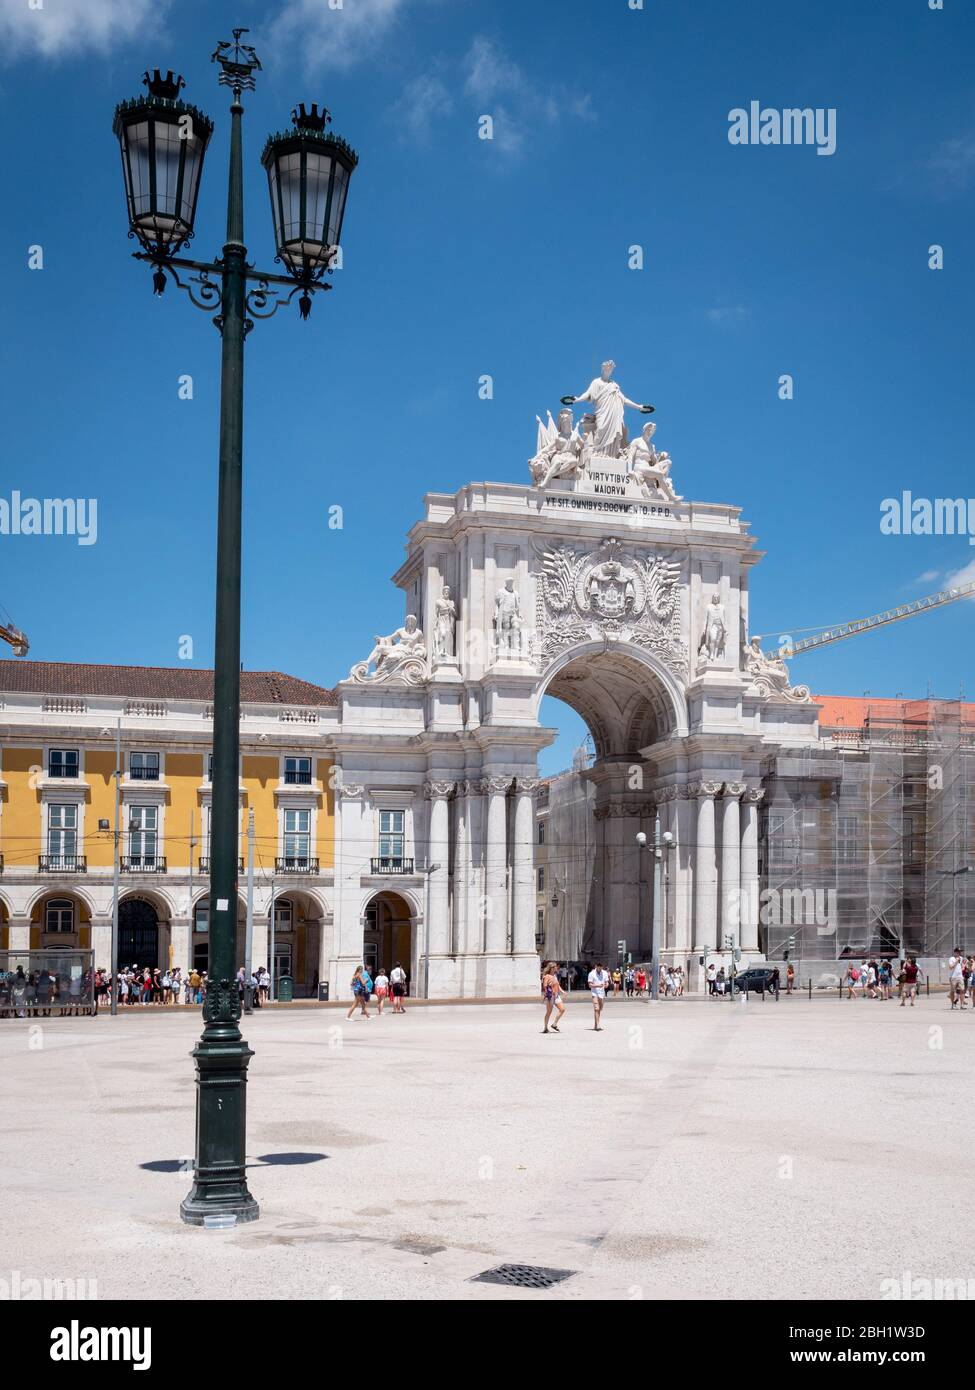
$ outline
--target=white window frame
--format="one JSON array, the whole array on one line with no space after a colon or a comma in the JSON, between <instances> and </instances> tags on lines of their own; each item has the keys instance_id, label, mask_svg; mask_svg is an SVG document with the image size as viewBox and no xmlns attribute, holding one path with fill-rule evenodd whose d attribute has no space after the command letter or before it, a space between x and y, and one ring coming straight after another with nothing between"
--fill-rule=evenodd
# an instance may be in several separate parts
<instances>
[{"instance_id":1,"label":"white window frame","mask_svg":"<svg viewBox=\"0 0 975 1390\"><path fill-rule=\"evenodd\" d=\"M46 819L45 854L50 859L78 858L80 854L79 848L81 809L76 801L46 803ZM74 817L73 825L52 825L52 814L56 812L72 812ZM72 834L74 848L70 850L64 848L64 836L66 832ZM54 834L60 835L60 848L56 850L52 847Z\"/></svg>"}]
</instances>

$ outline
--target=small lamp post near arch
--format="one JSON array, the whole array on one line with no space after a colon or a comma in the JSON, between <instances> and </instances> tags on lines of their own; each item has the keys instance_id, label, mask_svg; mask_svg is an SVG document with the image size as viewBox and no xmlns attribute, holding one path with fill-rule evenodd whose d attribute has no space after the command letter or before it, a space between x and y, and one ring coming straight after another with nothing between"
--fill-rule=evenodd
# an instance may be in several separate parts
<instances>
[{"instance_id":1,"label":"small lamp post near arch","mask_svg":"<svg viewBox=\"0 0 975 1390\"><path fill-rule=\"evenodd\" d=\"M204 160L214 126L207 116L181 99L183 78L170 72L145 73L146 94L118 105L112 126L120 145L129 231L143 249L132 254L153 266L153 291L161 296L170 279L213 319L222 341L214 679L214 714L209 914L210 961L203 1034L194 1051L197 1081L195 1169L192 1189L180 1206L181 1218L190 1225L220 1225L257 1220L260 1209L246 1186L246 1072L252 1053L238 1030L241 1008L236 982L240 677L240 592L244 342L256 319L267 319L297 296L301 319L307 319L314 294L332 288L325 278L336 255L355 154L340 138L323 133L329 117L315 106L296 108L295 130L269 138L263 158L277 181L276 245L286 276L256 270L248 263L244 240L242 94L254 90L261 64L253 47L240 41L247 30L241 27L211 55L220 68L218 82L232 93L226 237L219 259L198 262L178 254L192 241Z\"/></svg>"},{"instance_id":2,"label":"small lamp post near arch","mask_svg":"<svg viewBox=\"0 0 975 1390\"><path fill-rule=\"evenodd\" d=\"M636 834L636 844L640 849L651 848L653 853L651 947L651 1000L656 1001L659 995L660 920L661 916L661 863L664 853L672 850L675 846L675 837L669 830L661 834L659 814L655 815L653 841L649 844L647 835L641 831Z\"/></svg>"}]
</instances>

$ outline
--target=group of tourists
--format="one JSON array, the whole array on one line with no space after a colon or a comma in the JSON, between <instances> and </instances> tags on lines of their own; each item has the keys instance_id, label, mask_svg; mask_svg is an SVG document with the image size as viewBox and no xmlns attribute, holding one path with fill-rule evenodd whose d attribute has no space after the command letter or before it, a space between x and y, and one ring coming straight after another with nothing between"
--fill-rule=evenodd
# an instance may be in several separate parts
<instances>
[{"instance_id":1,"label":"group of tourists","mask_svg":"<svg viewBox=\"0 0 975 1390\"><path fill-rule=\"evenodd\" d=\"M398 961L387 976L384 967L379 967L374 980L365 965L357 966L351 981L353 1001L346 1018L351 1020L357 1011L365 1018L371 1017L368 1006L374 996L378 1013L381 1017L388 999L392 1001L391 1012L402 1014L406 1012L404 1000L408 992L408 976Z\"/></svg>"},{"instance_id":2,"label":"group of tourists","mask_svg":"<svg viewBox=\"0 0 975 1390\"><path fill-rule=\"evenodd\" d=\"M201 1004L205 998L207 985L207 972L193 968L184 973L180 967L170 969L142 967L136 964L128 967L120 967L115 983L117 1001L120 1006L152 1006ZM96 992L100 1006L109 1006L112 990L112 978L110 970L100 969L95 972Z\"/></svg>"},{"instance_id":3,"label":"group of tourists","mask_svg":"<svg viewBox=\"0 0 975 1390\"><path fill-rule=\"evenodd\" d=\"M0 970L0 1017L49 1017L55 1012L60 1015L77 1015L92 1009L93 983L91 971L59 972L44 967L39 970L26 972L19 964L16 969L10 971Z\"/></svg>"}]
</instances>

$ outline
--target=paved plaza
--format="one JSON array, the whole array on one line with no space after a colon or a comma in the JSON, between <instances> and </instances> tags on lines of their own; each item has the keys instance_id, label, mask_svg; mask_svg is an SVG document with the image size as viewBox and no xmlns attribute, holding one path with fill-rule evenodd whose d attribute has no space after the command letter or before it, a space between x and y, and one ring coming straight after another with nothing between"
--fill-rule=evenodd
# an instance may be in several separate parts
<instances>
[{"instance_id":1,"label":"paved plaza","mask_svg":"<svg viewBox=\"0 0 975 1390\"><path fill-rule=\"evenodd\" d=\"M245 1035L256 1052L250 1068L248 1146L251 1188L263 1211L259 1223L221 1232L187 1227L177 1217L190 1177L177 1166L193 1152L194 1087L189 1052L200 1030L199 1011L135 1010L112 1017L0 1022L5 1101L0 1178L4 1199L2 1277L96 1280L98 1297L398 1299L878 1298L887 1279L975 1277L964 1199L971 1181L970 1081L975 1050L975 1014L954 1012L939 994L903 1010L895 1003L835 999L616 1001L607 1005L604 1033L595 1034L586 997L572 999L561 1035L540 1035L541 1010L526 1004L426 1007L349 1023L334 1009L265 1010L245 1020ZM548 1293L470 1282L475 1275L507 1262L577 1271Z\"/></svg>"}]
</instances>

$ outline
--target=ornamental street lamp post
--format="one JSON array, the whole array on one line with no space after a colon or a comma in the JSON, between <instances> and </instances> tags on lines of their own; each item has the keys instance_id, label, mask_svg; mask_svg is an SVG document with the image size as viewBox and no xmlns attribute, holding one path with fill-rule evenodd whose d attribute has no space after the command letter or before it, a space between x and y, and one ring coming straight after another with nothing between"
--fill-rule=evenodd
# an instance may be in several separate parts
<instances>
[{"instance_id":1,"label":"ornamental street lamp post","mask_svg":"<svg viewBox=\"0 0 975 1390\"><path fill-rule=\"evenodd\" d=\"M652 847L653 859L651 945L651 1000L656 1001L659 996L659 964L661 933L661 863L664 852L674 848L675 842L673 834L669 831L661 833L659 815L655 815ZM638 832L635 838L640 850L648 847L647 835L643 832Z\"/></svg>"},{"instance_id":2,"label":"ornamental street lamp post","mask_svg":"<svg viewBox=\"0 0 975 1390\"><path fill-rule=\"evenodd\" d=\"M330 117L315 106L295 108L293 130L269 137L262 160L268 172L278 259L290 271L287 276L254 271L247 263L243 223L242 92L254 90L260 62L253 48L239 41L246 29L234 29L232 42L220 42L212 58L221 68L218 82L232 90L226 241L218 261L200 262L177 255L192 238L203 160L214 126L202 112L179 99L183 78L157 71L143 78L149 94L118 105L113 126L120 143L131 236L143 246L134 256L153 265L153 292L162 295L169 276L197 307L209 312L222 337L209 914L210 958L203 1033L194 1051L197 1080L195 1169L193 1187L179 1209L184 1223L198 1225L257 1220L260 1208L247 1189L245 1168L246 1072L252 1053L239 1032L240 1002L236 981L239 768L241 511L244 343L254 319L270 317L297 294L300 316L307 319L314 293L332 288L324 279L338 250L348 185L358 157L343 141L324 132ZM181 280L179 270L194 272Z\"/></svg>"}]
</instances>

